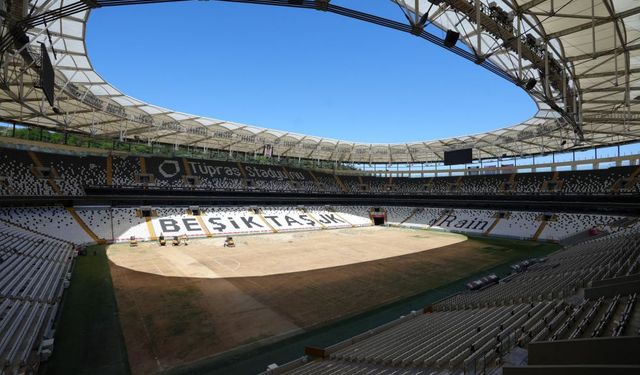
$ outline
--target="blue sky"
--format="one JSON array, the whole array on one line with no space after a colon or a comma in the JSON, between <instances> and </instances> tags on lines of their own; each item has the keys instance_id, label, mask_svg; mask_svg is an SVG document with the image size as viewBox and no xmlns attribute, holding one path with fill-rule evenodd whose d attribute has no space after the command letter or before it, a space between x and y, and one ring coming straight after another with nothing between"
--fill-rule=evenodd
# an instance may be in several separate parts
<instances>
[{"instance_id":1,"label":"blue sky","mask_svg":"<svg viewBox=\"0 0 640 375\"><path fill-rule=\"evenodd\" d=\"M443 49L405 33L318 11L254 5L198 1L180 3L104 8L92 12L87 35L89 54L96 70L116 87L133 97L178 111L299 133L363 142L398 142L434 139L485 131L518 123L535 113L535 105L522 90L481 68ZM388 0L344 0L337 3L399 20L404 19L400 9Z\"/></svg>"}]
</instances>

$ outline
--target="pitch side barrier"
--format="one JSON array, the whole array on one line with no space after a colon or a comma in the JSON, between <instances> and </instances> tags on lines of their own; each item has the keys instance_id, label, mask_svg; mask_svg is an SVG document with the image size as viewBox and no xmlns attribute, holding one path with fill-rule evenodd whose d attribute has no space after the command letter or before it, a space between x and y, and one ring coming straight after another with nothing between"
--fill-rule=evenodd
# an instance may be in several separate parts
<instances>
[{"instance_id":1,"label":"pitch side barrier","mask_svg":"<svg viewBox=\"0 0 640 375\"><path fill-rule=\"evenodd\" d=\"M262 204L281 205L304 204L322 205L369 205L373 207L384 205L423 207L458 207L484 209L502 209L515 211L562 212L612 214L621 214L631 216L640 216L640 194L600 195L569 195L545 194L492 196L488 195L472 195L458 196L426 194L369 193L327 193L288 191L282 192L211 190L180 189L165 187L123 187L95 186L85 188L87 196L70 198L56 197L6 197L0 205L40 205L44 203L81 204L103 204L107 205L124 204L178 204L241 205Z\"/></svg>"},{"instance_id":2,"label":"pitch side barrier","mask_svg":"<svg viewBox=\"0 0 640 375\"><path fill-rule=\"evenodd\" d=\"M314 190L284 189L274 190L255 188L229 189L225 188L187 187L169 186L160 186L122 185L118 186L96 185L86 186L83 188L87 194L101 194L105 191L116 191L120 192L135 191L143 191L147 194L153 194L159 192L168 192L180 194L193 195L215 193L245 193L256 194L261 193L276 194L280 193L291 194L327 195L336 196L346 195L353 196L411 196L434 197L497 197L508 200L512 198L519 199L522 197L543 197L544 200L548 197L570 197L570 199L589 197L610 197L614 196L631 197L639 197L640 193L632 192L621 192L613 194L598 193L592 194L571 193L563 192L532 192L524 194L522 193L486 193L450 192L442 194L424 191L386 191L366 192L350 191L346 193L333 190Z\"/></svg>"},{"instance_id":3,"label":"pitch side barrier","mask_svg":"<svg viewBox=\"0 0 640 375\"><path fill-rule=\"evenodd\" d=\"M460 199L461 198L476 199L480 197L492 200L521 200L525 199L534 200L561 201L565 200L576 201L603 201L610 200L631 202L640 197L640 193L630 192L611 194L588 194L553 192L514 193L510 194L500 193L470 193L454 192L443 194L427 192L404 192L400 191L378 192L346 192L306 190L271 190L255 188L239 189L222 189L195 187L188 187L125 185L116 186L96 185L84 186L85 192L89 195L102 195L112 193L120 193L150 195L176 194L193 196L214 194L255 195L259 194L280 195L293 195L328 196L339 197L343 196L356 197L423 197Z\"/></svg>"},{"instance_id":4,"label":"pitch side barrier","mask_svg":"<svg viewBox=\"0 0 640 375\"><path fill-rule=\"evenodd\" d=\"M327 194L318 193L242 191L188 190L166 188L139 188L92 187L84 189L88 195L75 197L57 196L5 196L0 201L0 207L61 205L65 206L84 205L138 205L161 204L166 206L199 204L216 205L254 205L258 204L281 205L347 205L394 206L488 209L512 211L559 212L571 213L614 214L629 216L640 216L640 195L634 195L510 195L506 196L476 195L455 196L447 195L397 194L372 193L368 194L337 193Z\"/></svg>"}]
</instances>

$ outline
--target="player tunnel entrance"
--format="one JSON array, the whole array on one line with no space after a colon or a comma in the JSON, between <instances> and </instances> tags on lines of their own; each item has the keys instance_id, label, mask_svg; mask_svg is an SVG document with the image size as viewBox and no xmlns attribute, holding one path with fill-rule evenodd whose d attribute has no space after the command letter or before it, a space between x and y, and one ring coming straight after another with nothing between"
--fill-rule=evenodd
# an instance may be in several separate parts
<instances>
[{"instance_id":1,"label":"player tunnel entrance","mask_svg":"<svg viewBox=\"0 0 640 375\"><path fill-rule=\"evenodd\" d=\"M386 224L386 210L379 208L375 207L370 209L370 217L372 221L375 226L384 225Z\"/></svg>"}]
</instances>

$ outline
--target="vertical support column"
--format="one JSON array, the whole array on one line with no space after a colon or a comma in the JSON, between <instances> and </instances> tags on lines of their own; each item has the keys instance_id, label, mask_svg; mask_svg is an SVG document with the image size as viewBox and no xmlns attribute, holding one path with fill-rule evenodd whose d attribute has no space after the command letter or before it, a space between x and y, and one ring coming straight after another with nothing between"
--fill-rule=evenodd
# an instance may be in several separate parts
<instances>
[{"instance_id":1,"label":"vertical support column","mask_svg":"<svg viewBox=\"0 0 640 375\"><path fill-rule=\"evenodd\" d=\"M112 186L113 182L113 159L112 155L109 155L106 159L106 182L107 186Z\"/></svg>"},{"instance_id":2,"label":"vertical support column","mask_svg":"<svg viewBox=\"0 0 640 375\"><path fill-rule=\"evenodd\" d=\"M478 57L482 55L482 44L481 23L481 0L477 0L475 1L476 13L476 28L477 40L476 53Z\"/></svg>"},{"instance_id":3,"label":"vertical support column","mask_svg":"<svg viewBox=\"0 0 640 375\"><path fill-rule=\"evenodd\" d=\"M184 170L186 176L190 176L192 175L190 166L188 161L187 158L182 157L182 162Z\"/></svg>"},{"instance_id":4,"label":"vertical support column","mask_svg":"<svg viewBox=\"0 0 640 375\"><path fill-rule=\"evenodd\" d=\"M591 4L592 30L592 45L593 57L595 60L596 56L596 34L595 30L596 26L595 21L595 0L591 0ZM614 32L614 40L616 34Z\"/></svg>"},{"instance_id":5,"label":"vertical support column","mask_svg":"<svg viewBox=\"0 0 640 375\"><path fill-rule=\"evenodd\" d=\"M614 60L615 82L615 87L619 86L619 82L618 63L618 57L617 48L618 36L616 28L617 26L617 22L613 21L615 22L612 22L613 30L612 34L614 37Z\"/></svg>"},{"instance_id":6,"label":"vertical support column","mask_svg":"<svg viewBox=\"0 0 640 375\"><path fill-rule=\"evenodd\" d=\"M545 72L544 89L545 95L550 98L552 95L549 82L549 54L548 41L545 41L545 47L544 64Z\"/></svg>"},{"instance_id":7,"label":"vertical support column","mask_svg":"<svg viewBox=\"0 0 640 375\"><path fill-rule=\"evenodd\" d=\"M139 159L140 166L141 170L141 174L147 174L146 163L146 161L144 157L140 156Z\"/></svg>"},{"instance_id":8,"label":"vertical support column","mask_svg":"<svg viewBox=\"0 0 640 375\"><path fill-rule=\"evenodd\" d=\"M243 178L244 186L247 187L248 181L247 177L246 172L243 167L241 163L239 162L237 162L237 165L241 173Z\"/></svg>"},{"instance_id":9,"label":"vertical support column","mask_svg":"<svg viewBox=\"0 0 640 375\"><path fill-rule=\"evenodd\" d=\"M517 43L518 65L518 78L523 81L522 67L523 69L522 62L522 40L521 42L522 36L522 18L521 14L517 14Z\"/></svg>"}]
</instances>

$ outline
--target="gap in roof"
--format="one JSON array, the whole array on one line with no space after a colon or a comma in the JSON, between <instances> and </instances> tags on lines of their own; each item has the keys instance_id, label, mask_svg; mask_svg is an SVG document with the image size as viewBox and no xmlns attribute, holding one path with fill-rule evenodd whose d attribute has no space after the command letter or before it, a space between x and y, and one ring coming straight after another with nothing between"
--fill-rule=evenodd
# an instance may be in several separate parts
<instances>
[{"instance_id":1,"label":"gap in roof","mask_svg":"<svg viewBox=\"0 0 640 375\"><path fill-rule=\"evenodd\" d=\"M311 10L217 2L186 2L96 9L91 15L87 32L87 49L95 70L119 90L135 98L176 111L279 130L350 141L379 143L430 140L483 132L519 123L530 118L536 111L536 105L521 89L474 64L414 36L332 14ZM397 5L385 0L371 0L361 10L399 20L404 17ZM350 1L341 1L339 5L348 6Z\"/></svg>"}]
</instances>

